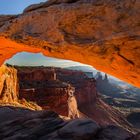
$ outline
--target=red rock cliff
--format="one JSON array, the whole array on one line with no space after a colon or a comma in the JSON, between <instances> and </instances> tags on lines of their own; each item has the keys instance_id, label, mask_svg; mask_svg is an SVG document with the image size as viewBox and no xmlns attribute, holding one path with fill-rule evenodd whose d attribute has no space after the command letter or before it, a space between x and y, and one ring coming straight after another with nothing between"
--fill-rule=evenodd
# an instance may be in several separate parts
<instances>
[{"instance_id":1,"label":"red rock cliff","mask_svg":"<svg viewBox=\"0 0 140 140\"><path fill-rule=\"evenodd\" d=\"M100 98L100 97L96 88L96 82L94 78L89 78L82 72L69 70L61 69L56 69L57 77L59 79L62 81L69 81L75 88L76 89L75 94L78 104L78 108L81 113L84 117L89 117L93 119L97 122L102 125L113 124L122 125L127 126L128 124L123 115L117 110L116 110L102 101Z\"/></svg>"},{"instance_id":2,"label":"red rock cliff","mask_svg":"<svg viewBox=\"0 0 140 140\"><path fill-rule=\"evenodd\" d=\"M9 67L9 68L4 65L0 67L0 98L3 102L7 102L7 103L11 102L15 102L18 101L18 93L19 95L18 89L18 85L17 70L15 68Z\"/></svg>"},{"instance_id":3,"label":"red rock cliff","mask_svg":"<svg viewBox=\"0 0 140 140\"><path fill-rule=\"evenodd\" d=\"M55 69L51 68L36 67L32 68L34 67L17 67L17 73L19 88L19 99L21 100L25 99L25 100L34 102L38 105L42 107L43 109L52 110L56 112L61 115L66 116L70 116L71 118L75 118L79 117L78 112L77 106L77 102L72 94L70 94L71 90L72 87L67 83L61 81L57 79L56 80L56 76Z\"/></svg>"},{"instance_id":4,"label":"red rock cliff","mask_svg":"<svg viewBox=\"0 0 140 140\"><path fill-rule=\"evenodd\" d=\"M52 69L53 68L39 67L17 67L13 68L7 67L7 69L14 69L16 72L18 79L16 84L19 84L19 91L16 92L18 96L15 97L19 100L24 100L34 102L38 105L42 107L43 109L52 110L63 116L68 116L72 118L85 117L83 118L88 117L93 119L97 122L102 125L114 124L126 127L128 128L129 124L125 120L123 115L116 110L111 107L103 102L100 98L96 89L96 83L95 79L91 78L89 78L82 72L62 69L58 68ZM6 89L7 91L7 87L5 87ZM3 98L0 99L3 100ZM6 92L5 95L7 94Z\"/></svg>"}]
</instances>

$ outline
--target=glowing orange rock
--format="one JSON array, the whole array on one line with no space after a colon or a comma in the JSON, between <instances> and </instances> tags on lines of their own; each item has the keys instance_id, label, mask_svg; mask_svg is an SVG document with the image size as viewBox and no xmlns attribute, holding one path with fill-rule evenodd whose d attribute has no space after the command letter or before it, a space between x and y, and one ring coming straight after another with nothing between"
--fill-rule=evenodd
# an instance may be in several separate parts
<instances>
[{"instance_id":1,"label":"glowing orange rock","mask_svg":"<svg viewBox=\"0 0 140 140\"><path fill-rule=\"evenodd\" d=\"M116 1L108 0L95 0L91 1L87 0L54 0L43 3L37 5L33 5L27 8L23 14L16 16L10 17L4 16L0 16L0 63L2 64L4 60L10 57L16 53L21 51L36 52L41 52L45 55L54 57L68 59L85 63L93 66L98 69L115 76L140 88L140 58L139 60L140 52L140 20L139 16L140 10L140 1L138 0L133 1L131 0Z\"/></svg>"}]
</instances>

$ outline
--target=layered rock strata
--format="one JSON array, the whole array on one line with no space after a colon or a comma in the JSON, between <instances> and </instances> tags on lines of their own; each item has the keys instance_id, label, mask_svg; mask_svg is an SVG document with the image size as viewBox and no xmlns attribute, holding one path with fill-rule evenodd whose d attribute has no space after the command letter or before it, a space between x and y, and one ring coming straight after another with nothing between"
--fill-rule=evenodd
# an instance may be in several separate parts
<instances>
[{"instance_id":1,"label":"layered rock strata","mask_svg":"<svg viewBox=\"0 0 140 140\"><path fill-rule=\"evenodd\" d=\"M69 117L73 119L76 118L91 118L99 124L103 126L110 125L117 125L123 127L127 129L131 129L131 127L125 119L123 115L117 110L108 105L102 101L96 89L96 82L94 78L88 78L86 74L82 72L78 71L69 70L58 68L36 67L20 67L2 66L6 69L2 76L9 71L13 70L17 73L10 73L8 74L16 76L18 80L15 81L12 76L7 85L11 82L18 87L14 94L16 99L16 103L24 105L24 107L31 108L34 110L41 110L39 109L48 110L52 110L56 112L60 115ZM2 93L4 97L7 97L7 101L11 99L10 95L12 94L12 89L16 87L4 86L4 82L1 86L5 89ZM4 98L0 98L2 104L5 104L6 102ZM15 103L15 100L10 101L14 103Z\"/></svg>"},{"instance_id":2,"label":"layered rock strata","mask_svg":"<svg viewBox=\"0 0 140 140\"><path fill-rule=\"evenodd\" d=\"M23 13L19 15L15 16L0 16L0 51L0 65L5 61L5 59L9 58L18 52L24 51L33 52L41 52L45 55L54 57L68 59L85 63L91 65L100 70L115 76L140 88L140 63L139 59L140 51L140 22L139 18L140 10L140 1L138 0L79 0L50 0L40 4L34 5L27 7Z\"/></svg>"}]
</instances>

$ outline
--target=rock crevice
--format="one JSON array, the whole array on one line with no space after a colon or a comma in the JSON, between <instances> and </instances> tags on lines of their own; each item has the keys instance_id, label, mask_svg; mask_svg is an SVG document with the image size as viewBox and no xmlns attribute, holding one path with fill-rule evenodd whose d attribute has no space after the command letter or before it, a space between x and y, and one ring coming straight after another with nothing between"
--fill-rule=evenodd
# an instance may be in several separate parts
<instances>
[{"instance_id":1,"label":"rock crevice","mask_svg":"<svg viewBox=\"0 0 140 140\"><path fill-rule=\"evenodd\" d=\"M140 4L139 0L134 1L128 0L116 0L118 1L108 0L66 0L62 1L58 0L54 0L52 1L48 1L44 3L33 5L27 8L24 13L12 19L5 16L1 17L0 19L2 26L0 29L0 42L2 42L0 46L1 52L0 58L1 58L0 64L2 64L4 60L10 57L14 54L18 52L24 51L35 52L42 52L44 55L59 58L68 59L84 63L91 65L100 70L117 77L138 87L140 87L140 63L139 59L140 51L140 22L139 18L140 10ZM116 45L119 50L119 54L117 54L117 51L115 47ZM5 55L5 51L8 49L10 52Z\"/></svg>"}]
</instances>

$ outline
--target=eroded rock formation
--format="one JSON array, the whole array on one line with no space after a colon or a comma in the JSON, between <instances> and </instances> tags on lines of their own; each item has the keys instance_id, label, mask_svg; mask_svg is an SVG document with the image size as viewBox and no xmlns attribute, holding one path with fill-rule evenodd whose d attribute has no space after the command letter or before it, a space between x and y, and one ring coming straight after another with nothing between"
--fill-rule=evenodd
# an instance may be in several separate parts
<instances>
[{"instance_id":1,"label":"eroded rock formation","mask_svg":"<svg viewBox=\"0 0 140 140\"><path fill-rule=\"evenodd\" d=\"M113 124L121 125L121 124L125 125L126 124L127 126L127 122L125 121L123 116L119 112L119 111L114 109L106 104L101 100L96 88L96 82L94 78L89 78L82 72L70 70L62 69L56 69L57 77L59 79L62 81L66 82L69 81L75 88L76 89L75 94L77 100L78 106L78 108L82 114L80 114L85 116L83 117L87 117L91 118L100 124L104 125ZM102 117L103 116L105 117Z\"/></svg>"},{"instance_id":2,"label":"eroded rock formation","mask_svg":"<svg viewBox=\"0 0 140 140\"><path fill-rule=\"evenodd\" d=\"M3 77L8 71L11 76L7 84L6 88L3 82L0 86L4 88L3 95L7 100L2 97L0 98L1 104L8 105L5 103L14 103L14 106L28 108L34 110L52 110L58 113L59 115L66 116L72 119L77 118L90 118L94 120L99 124L103 126L110 125L115 125L123 127L127 129L131 130L131 127L120 112L111 107L102 101L96 89L96 83L94 78L88 78L86 74L82 72L78 71L69 70L58 68L36 67L20 67L2 66L3 73L0 76ZM15 99L11 100L11 96L12 92L9 92L16 87L18 87L14 95ZM14 87L8 85L12 82ZM8 81L8 77L4 80ZM12 77L16 77L16 80Z\"/></svg>"},{"instance_id":3,"label":"eroded rock formation","mask_svg":"<svg viewBox=\"0 0 140 140\"><path fill-rule=\"evenodd\" d=\"M22 14L15 16L0 16L0 64L18 52L24 51L33 52L41 52L45 55L60 58L70 59L92 65L96 68L119 78L137 86L140 87L140 62L139 58L140 52L140 1L138 0L69 0L50 0L48 1L37 5L33 5L25 9L26 10ZM54 113L47 112L35 113L31 112L27 117L19 118L17 120L4 123L0 125L0 138L5 139L14 139L12 140L21 139L69 139L94 139L101 140L105 139L109 140L113 138L114 140L139 139L139 135L131 137L133 136L126 131L114 126L101 127L91 120L82 120L64 121L61 119ZM94 88L94 83L92 86L93 78L91 81L85 80L81 94L80 93L77 85L70 80L71 84L76 86L76 91L75 96L78 104L78 108L85 117L90 117L97 121L100 124L115 124L120 125L123 123L126 127L128 125L119 112L106 105L98 96L95 89L91 92L95 94L87 94L92 91L88 86ZM1 97L7 102L12 101L16 101L17 99L16 95L18 95L15 89L9 90L8 88L12 86L16 87L14 83L3 77L1 83L3 84ZM10 94L3 96L3 93L8 91ZM15 79L13 74L9 77ZM84 91L88 91L86 96ZM91 132L89 126L93 128ZM100 116L104 116L104 118L100 118Z\"/></svg>"},{"instance_id":4,"label":"eroded rock formation","mask_svg":"<svg viewBox=\"0 0 140 140\"><path fill-rule=\"evenodd\" d=\"M15 16L0 16L0 50L1 48L0 57L0 63L2 64L4 60L10 57L14 54L18 52L24 51L35 52L41 52L45 55L55 57L69 59L89 64L93 66L98 69L115 76L132 84L136 86L140 87L140 63L139 59L140 51L140 20L139 16L140 12L140 1L138 0L79 0L49 0L49 1L36 5L30 6L24 10L23 14Z\"/></svg>"},{"instance_id":5,"label":"eroded rock formation","mask_svg":"<svg viewBox=\"0 0 140 140\"><path fill-rule=\"evenodd\" d=\"M19 91L18 93L19 88L18 90L18 85L17 70L11 67L6 67L4 64L1 68L0 66L0 99L4 102L11 103L9 102L14 102L18 101L18 97Z\"/></svg>"},{"instance_id":6,"label":"eroded rock formation","mask_svg":"<svg viewBox=\"0 0 140 140\"><path fill-rule=\"evenodd\" d=\"M35 102L44 109L47 109L52 110L56 112L61 115L66 116L70 116L70 118L77 118L79 117L78 113L77 102L74 95L70 92L75 92L71 89L75 89L69 83L61 81L58 79L57 78L57 73L56 73L54 68L36 67L24 67L22 68L18 67L16 68L18 72L19 73L17 73L19 81L19 87L20 85L19 92L19 97L20 99L25 98L23 99L29 100Z\"/></svg>"},{"instance_id":7,"label":"eroded rock formation","mask_svg":"<svg viewBox=\"0 0 140 140\"><path fill-rule=\"evenodd\" d=\"M56 79L56 74L53 68L36 68L38 67L32 68L24 67L20 68L16 68L9 66L7 66L3 65L0 69L0 74L1 78L0 87L1 88L0 95L0 101L1 105L9 105L11 104L16 106L23 105L28 108L32 108L34 110L46 109L47 110L52 110L56 112L61 115L70 117L71 118L79 118L77 103L77 99L76 101L74 94L74 87L67 83L60 81ZM41 108L37 107L39 105Z\"/></svg>"},{"instance_id":8,"label":"eroded rock formation","mask_svg":"<svg viewBox=\"0 0 140 140\"><path fill-rule=\"evenodd\" d=\"M27 67L23 68L19 68L17 67L18 72L18 76L20 85L20 89L19 94L20 92L20 98L24 98L31 101L35 102L40 106L45 109L49 109L54 111L61 115L65 116L69 116L69 114L72 118L77 117L88 117L93 119L100 124L104 125L113 124L122 125L122 124L127 126L128 125L124 118L123 118L122 114L115 110L111 107L104 103L100 98L97 92L96 87L96 83L95 79L91 78L89 78L82 72L57 68L47 68L43 67L38 68L34 67L29 68ZM74 96L71 97L71 87L69 90L69 84L76 88L75 89ZM53 79L49 77L51 77L56 77ZM78 105L78 110L77 107L77 103ZM76 101L75 99L76 96Z\"/></svg>"}]
</instances>

